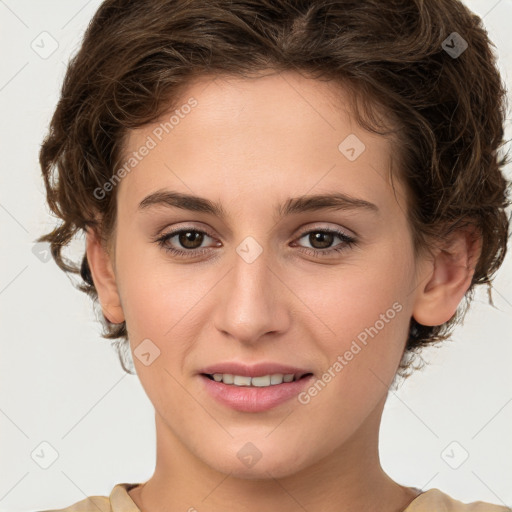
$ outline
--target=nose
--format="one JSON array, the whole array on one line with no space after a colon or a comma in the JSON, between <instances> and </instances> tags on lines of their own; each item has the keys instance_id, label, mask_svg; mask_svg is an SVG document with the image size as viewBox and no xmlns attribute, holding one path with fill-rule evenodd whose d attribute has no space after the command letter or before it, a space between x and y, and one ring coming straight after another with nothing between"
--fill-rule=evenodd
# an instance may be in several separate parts
<instances>
[{"instance_id":1,"label":"nose","mask_svg":"<svg viewBox=\"0 0 512 512\"><path fill-rule=\"evenodd\" d=\"M263 251L255 260L245 259L236 252L233 258L233 266L217 289L214 323L215 327L225 335L241 343L248 345L258 342L263 336L272 334L275 336L286 331L290 323L290 314L287 305L287 289L279 275L279 266L270 261L266 251Z\"/></svg>"}]
</instances>

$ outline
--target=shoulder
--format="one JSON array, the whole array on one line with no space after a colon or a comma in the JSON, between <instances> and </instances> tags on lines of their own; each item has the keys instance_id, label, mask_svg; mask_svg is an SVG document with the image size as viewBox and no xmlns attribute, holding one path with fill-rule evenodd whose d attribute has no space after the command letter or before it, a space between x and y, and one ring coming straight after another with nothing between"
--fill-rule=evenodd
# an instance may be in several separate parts
<instances>
[{"instance_id":1,"label":"shoulder","mask_svg":"<svg viewBox=\"0 0 512 512\"><path fill-rule=\"evenodd\" d=\"M109 496L91 496L77 502L65 508L43 510L38 512L140 512L128 493L129 490L140 484L132 483L118 483L112 490Z\"/></svg>"},{"instance_id":2,"label":"shoulder","mask_svg":"<svg viewBox=\"0 0 512 512\"><path fill-rule=\"evenodd\" d=\"M464 503L449 496L438 489L431 489L417 496L404 512L432 512L435 510L446 512L512 512L512 509L505 506L496 505L480 501L469 503Z\"/></svg>"},{"instance_id":3,"label":"shoulder","mask_svg":"<svg viewBox=\"0 0 512 512\"><path fill-rule=\"evenodd\" d=\"M39 512L111 512L110 501L108 497L104 496L90 496L69 506L64 508L54 509L48 509Z\"/></svg>"}]
</instances>

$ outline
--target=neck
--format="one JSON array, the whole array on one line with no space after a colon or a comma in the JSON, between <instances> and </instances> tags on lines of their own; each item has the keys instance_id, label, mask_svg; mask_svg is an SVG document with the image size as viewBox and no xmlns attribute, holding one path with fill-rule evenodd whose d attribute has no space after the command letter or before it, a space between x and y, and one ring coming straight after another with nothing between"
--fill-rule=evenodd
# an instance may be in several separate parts
<instances>
[{"instance_id":1,"label":"neck","mask_svg":"<svg viewBox=\"0 0 512 512\"><path fill-rule=\"evenodd\" d=\"M417 491L397 484L381 468L378 452L378 435L384 400L370 415L360 429L338 449L304 469L285 477L275 478L269 473L267 478L255 479L246 479L219 472L207 465L184 446L157 413L156 415L157 449L157 462L154 474L146 483L133 489L129 494L142 512L153 510L181 510L190 511L206 509L212 512L223 512L236 502L237 510L245 512L258 512L265 508L285 512L295 512L300 508L311 512L341 512L356 510L363 512L377 510L384 512L402 512L417 495Z\"/></svg>"}]
</instances>

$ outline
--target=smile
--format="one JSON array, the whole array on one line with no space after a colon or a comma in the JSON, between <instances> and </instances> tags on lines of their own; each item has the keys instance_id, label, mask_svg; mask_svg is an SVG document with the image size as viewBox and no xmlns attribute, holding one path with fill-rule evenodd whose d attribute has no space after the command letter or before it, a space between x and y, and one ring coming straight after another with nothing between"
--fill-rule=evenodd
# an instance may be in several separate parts
<instances>
[{"instance_id":1,"label":"smile","mask_svg":"<svg viewBox=\"0 0 512 512\"><path fill-rule=\"evenodd\" d=\"M215 373L216 374L206 374L207 377L217 382L221 382L228 385L255 387L267 387L295 381L305 376L299 377L294 374L284 374L278 373L252 377L239 375Z\"/></svg>"},{"instance_id":2,"label":"smile","mask_svg":"<svg viewBox=\"0 0 512 512\"><path fill-rule=\"evenodd\" d=\"M199 376L202 380L205 391L215 402L224 407L241 412L260 413L271 410L286 402L299 403L295 398L308 386L313 378L313 373L289 374L279 374L275 373L250 377L251 376L222 373L215 373L211 374L201 373Z\"/></svg>"}]
</instances>

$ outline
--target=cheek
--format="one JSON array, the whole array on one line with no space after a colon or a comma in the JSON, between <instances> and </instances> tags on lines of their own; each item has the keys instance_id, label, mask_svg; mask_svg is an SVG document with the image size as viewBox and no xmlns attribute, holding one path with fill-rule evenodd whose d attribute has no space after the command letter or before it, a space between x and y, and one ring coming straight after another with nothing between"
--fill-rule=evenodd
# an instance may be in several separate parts
<instances>
[{"instance_id":1,"label":"cheek","mask_svg":"<svg viewBox=\"0 0 512 512\"><path fill-rule=\"evenodd\" d=\"M389 387L395 376L404 349L409 323L406 309L396 295L385 288L379 291L367 287L364 280L352 283L347 279L348 293L336 293L337 301L331 296L321 298L329 308L322 316L335 334L326 335L317 339L319 349L327 356L327 362L321 373L298 398L303 407L305 424L311 423L311 433L324 429L337 434L326 434L324 441L327 448L334 439L350 436L385 397Z\"/></svg>"},{"instance_id":2,"label":"cheek","mask_svg":"<svg viewBox=\"0 0 512 512\"><path fill-rule=\"evenodd\" d=\"M412 297L411 290L413 283L413 269L410 259L403 254L399 255L385 248L374 257L368 258L364 261L348 260L347 265L334 266L330 269L321 268L306 277L298 271L288 277L295 284L294 289L309 310L308 316L317 316L317 325L327 334L325 340L331 339L335 345L342 339L344 344L349 340L358 338L364 341L370 330L374 337L378 334L390 341L395 340L402 331L401 325L409 323L408 313Z\"/></svg>"},{"instance_id":3,"label":"cheek","mask_svg":"<svg viewBox=\"0 0 512 512\"><path fill-rule=\"evenodd\" d=\"M119 230L116 251L116 272L122 305L130 335L135 334L140 337L154 337L159 340L171 333L174 328L189 315L197 301L208 292L209 286L204 274L194 270L194 265L176 265L166 258L164 251L152 243L133 236L126 230Z\"/></svg>"},{"instance_id":4,"label":"cheek","mask_svg":"<svg viewBox=\"0 0 512 512\"><path fill-rule=\"evenodd\" d=\"M300 290L300 295L307 298L308 305L322 321L313 320L323 334L316 338L321 350L328 358L326 379L331 390L336 389L342 397L349 388L351 397L346 399L353 404L361 403L372 396L377 397L393 379L404 350L410 322L413 279L412 253L408 254L405 246L400 256L391 248L379 252L378 257L366 261L364 265L354 265L335 270L324 280L306 280ZM338 398L325 396L329 400Z\"/></svg>"}]
</instances>

